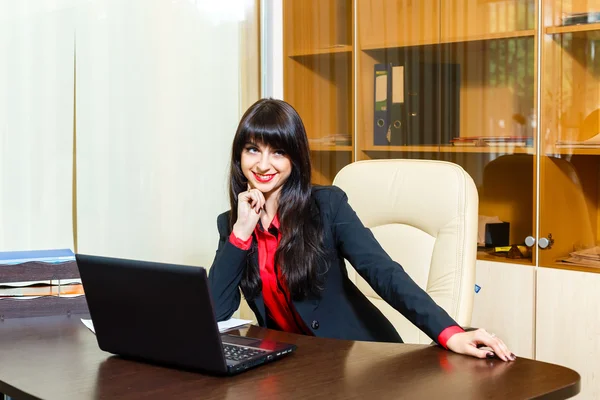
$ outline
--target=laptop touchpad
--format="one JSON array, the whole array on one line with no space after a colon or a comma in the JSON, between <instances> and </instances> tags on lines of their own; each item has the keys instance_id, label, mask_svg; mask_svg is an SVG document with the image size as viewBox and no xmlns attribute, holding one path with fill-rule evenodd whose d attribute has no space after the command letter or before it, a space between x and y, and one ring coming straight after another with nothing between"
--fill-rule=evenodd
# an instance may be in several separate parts
<instances>
[{"instance_id":1,"label":"laptop touchpad","mask_svg":"<svg viewBox=\"0 0 600 400\"><path fill-rule=\"evenodd\" d=\"M230 335L221 335L222 341L224 343L233 344L251 347L257 347L259 348L262 341L261 339L250 338L238 336Z\"/></svg>"}]
</instances>

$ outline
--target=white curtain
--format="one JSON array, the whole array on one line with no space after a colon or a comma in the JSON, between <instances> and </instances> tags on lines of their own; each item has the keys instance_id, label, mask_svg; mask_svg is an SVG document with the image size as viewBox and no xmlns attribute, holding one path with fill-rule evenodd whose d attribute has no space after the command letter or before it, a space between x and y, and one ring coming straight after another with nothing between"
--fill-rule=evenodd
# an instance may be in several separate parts
<instances>
[{"instance_id":1,"label":"white curtain","mask_svg":"<svg viewBox=\"0 0 600 400\"><path fill-rule=\"evenodd\" d=\"M58 248L73 248L73 164L74 26L72 1L16 0L0 0L0 251L35 250Z\"/></svg>"},{"instance_id":2,"label":"white curtain","mask_svg":"<svg viewBox=\"0 0 600 400\"><path fill-rule=\"evenodd\" d=\"M78 248L80 252L168 262L210 266L217 244L216 216L228 208L226 179L231 141L241 114L240 23L248 11L248 1L229 2L226 8L214 1L172 0L105 0L91 2L79 8L76 27L77 193Z\"/></svg>"},{"instance_id":3,"label":"white curtain","mask_svg":"<svg viewBox=\"0 0 600 400\"><path fill-rule=\"evenodd\" d=\"M226 179L231 141L241 114L258 93L249 95L247 87L258 88L258 35L248 37L248 26L256 23L256 1L248 0L220 2L201 0L0 0L0 251L69 247L83 253L209 266L217 246L216 216L228 208Z\"/></svg>"}]
</instances>

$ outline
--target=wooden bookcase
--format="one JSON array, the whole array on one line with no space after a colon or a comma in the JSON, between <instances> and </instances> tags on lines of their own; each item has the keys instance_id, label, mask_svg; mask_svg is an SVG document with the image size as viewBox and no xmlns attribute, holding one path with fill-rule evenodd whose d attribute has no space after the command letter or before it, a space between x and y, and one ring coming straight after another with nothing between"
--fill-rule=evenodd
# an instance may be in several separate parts
<instances>
[{"instance_id":1,"label":"wooden bookcase","mask_svg":"<svg viewBox=\"0 0 600 400\"><path fill-rule=\"evenodd\" d=\"M523 259L509 259L481 252L479 259L521 264L568 268L556 260L579 248L595 245L600 235L600 147L561 147L556 144L561 141L589 139L591 134L581 128L584 118L600 108L600 23L564 26L562 17L574 13L600 11L600 0L544 0L540 11L535 0L496 1L384 0L284 0L284 96L299 112L305 122L311 144L315 184L330 184L341 167L356 160L390 158L440 159L458 163L473 177L480 194L480 214L510 222L510 244L522 244L527 236L535 236L539 222L540 238L551 234L555 242L550 249L539 250L537 261L535 245ZM424 144L379 145L374 143L374 69L377 64L391 64L416 69L422 64L458 65L460 78L458 84L459 108L451 109L440 85L426 87L428 99L437 104L439 113L450 111L458 115L458 128L442 136L441 117L431 123L438 131L438 141ZM454 145L448 138L485 138L469 146ZM329 136L350 133L351 139L344 143L327 142ZM492 138L523 137L520 143L492 143ZM540 188L540 205L536 203L538 183ZM417 75L416 79L427 80L426 74ZM595 121L598 127L599 110Z\"/></svg>"}]
</instances>

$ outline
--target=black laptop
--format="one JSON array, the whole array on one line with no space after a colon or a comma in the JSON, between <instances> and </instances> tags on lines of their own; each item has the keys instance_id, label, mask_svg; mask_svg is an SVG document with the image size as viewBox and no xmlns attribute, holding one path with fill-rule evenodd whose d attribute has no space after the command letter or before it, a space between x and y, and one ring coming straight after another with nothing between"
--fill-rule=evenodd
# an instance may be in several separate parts
<instances>
[{"instance_id":1,"label":"black laptop","mask_svg":"<svg viewBox=\"0 0 600 400\"><path fill-rule=\"evenodd\" d=\"M206 269L200 267L166 264L77 254L76 259L88 306L100 349L123 357L188 369L199 370L217 374L232 375L267 362L273 361L295 350L295 345L219 333L208 285Z\"/></svg>"}]
</instances>

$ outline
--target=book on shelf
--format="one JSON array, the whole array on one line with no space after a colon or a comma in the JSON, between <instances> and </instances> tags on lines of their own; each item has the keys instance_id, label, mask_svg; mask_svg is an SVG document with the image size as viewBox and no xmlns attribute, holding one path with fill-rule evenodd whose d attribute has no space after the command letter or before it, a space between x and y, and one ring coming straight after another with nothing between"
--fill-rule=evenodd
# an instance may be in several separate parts
<instances>
[{"instance_id":1,"label":"book on shelf","mask_svg":"<svg viewBox=\"0 0 600 400\"><path fill-rule=\"evenodd\" d=\"M600 11L594 11L590 12L584 12L564 14L562 17L562 26L568 26L582 24L600 23Z\"/></svg>"},{"instance_id":2,"label":"book on shelf","mask_svg":"<svg viewBox=\"0 0 600 400\"><path fill-rule=\"evenodd\" d=\"M373 84L373 146L423 146L449 144L452 136L460 134L460 64L443 62L426 62L416 59L395 63L376 63L373 68L374 79Z\"/></svg>"},{"instance_id":3,"label":"book on shelf","mask_svg":"<svg viewBox=\"0 0 600 400\"><path fill-rule=\"evenodd\" d=\"M478 147L495 146L518 147L525 147L533 145L533 137L513 136L490 137L484 136L474 136L470 137L456 137L450 141L453 146L469 146Z\"/></svg>"}]
</instances>

